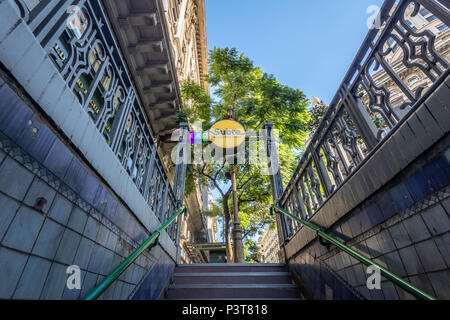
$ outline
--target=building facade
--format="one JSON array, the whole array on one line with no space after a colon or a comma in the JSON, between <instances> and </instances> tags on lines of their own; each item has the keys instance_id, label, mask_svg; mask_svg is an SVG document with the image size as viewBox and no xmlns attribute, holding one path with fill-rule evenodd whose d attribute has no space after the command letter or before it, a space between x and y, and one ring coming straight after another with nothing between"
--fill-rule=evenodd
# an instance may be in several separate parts
<instances>
[{"instance_id":1,"label":"building facade","mask_svg":"<svg viewBox=\"0 0 450 320\"><path fill-rule=\"evenodd\" d=\"M279 245L278 236L276 228L272 229L269 227L263 236L260 241L258 239L258 247L262 262L263 263L280 263L279 250Z\"/></svg>"},{"instance_id":2,"label":"building facade","mask_svg":"<svg viewBox=\"0 0 450 320\"><path fill-rule=\"evenodd\" d=\"M167 20L169 25L169 31L177 72L180 82L191 80L202 85L205 90L209 91L209 87L206 81L204 81L204 77L208 72L208 56L206 31L205 0L163 0Z\"/></svg>"},{"instance_id":3,"label":"building facade","mask_svg":"<svg viewBox=\"0 0 450 320\"><path fill-rule=\"evenodd\" d=\"M201 85L207 90L209 87L203 76L208 72L207 51L206 21L204 0L163 0L162 5L167 23L167 29L169 42L173 57L174 65L180 86L186 81L193 81ZM183 263L205 262L205 259L198 253L188 248L185 244L189 243L204 242L209 233L208 226L206 218L202 216L202 211L208 203L208 195L203 193L199 186L192 195L185 199L190 209L190 214L187 220L183 221L181 237L182 244L181 246L182 250L181 257Z\"/></svg>"},{"instance_id":4,"label":"building facade","mask_svg":"<svg viewBox=\"0 0 450 320\"><path fill-rule=\"evenodd\" d=\"M204 216L206 227L207 235L206 239L208 243L217 243L218 222L217 217ZM216 204L212 194L207 186L201 186L202 199L204 199L202 209L203 212L211 210Z\"/></svg>"}]
</instances>

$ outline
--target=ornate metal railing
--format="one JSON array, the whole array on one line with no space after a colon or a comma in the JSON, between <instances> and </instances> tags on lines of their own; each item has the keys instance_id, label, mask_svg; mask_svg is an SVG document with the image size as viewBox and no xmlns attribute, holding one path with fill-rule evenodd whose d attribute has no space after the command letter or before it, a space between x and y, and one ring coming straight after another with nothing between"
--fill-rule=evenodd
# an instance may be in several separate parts
<instances>
[{"instance_id":1,"label":"ornate metal railing","mask_svg":"<svg viewBox=\"0 0 450 320\"><path fill-rule=\"evenodd\" d=\"M68 86L75 94L81 106L90 117L97 129L135 183L138 190L161 221L167 221L169 213L174 212L179 206L156 147L145 112L138 97L107 18L100 1L72 0L40 0L16 0L22 16L43 48L47 51ZM168 230L173 241L177 235L172 225Z\"/></svg>"},{"instance_id":2,"label":"ornate metal railing","mask_svg":"<svg viewBox=\"0 0 450 320\"><path fill-rule=\"evenodd\" d=\"M291 180L278 201L281 207L306 220L316 213L325 201L333 195L338 189L387 138L402 122L424 102L428 94L449 75L450 48L450 18L448 1L428 0L387 0L382 6L379 17L366 38L329 107L318 129L310 141ZM294 220L285 220L286 227L285 236L289 238L302 226ZM381 28L376 28L377 23Z\"/></svg>"}]
</instances>

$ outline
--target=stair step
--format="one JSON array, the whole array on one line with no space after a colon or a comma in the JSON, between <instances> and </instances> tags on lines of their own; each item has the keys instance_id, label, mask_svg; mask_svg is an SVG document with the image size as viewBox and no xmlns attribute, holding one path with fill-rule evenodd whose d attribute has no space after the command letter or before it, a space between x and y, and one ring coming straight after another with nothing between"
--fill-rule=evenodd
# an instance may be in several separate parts
<instances>
[{"instance_id":1,"label":"stair step","mask_svg":"<svg viewBox=\"0 0 450 320\"><path fill-rule=\"evenodd\" d=\"M269 300L271 301L276 300L274 301L283 300L290 300L301 301L305 300L304 298L300 298L296 297L298 298L243 298L202 298L202 300L237 300L241 301L262 300ZM198 300L198 298L196 299L185 299L181 298L179 299L173 298L169 300Z\"/></svg>"},{"instance_id":2,"label":"stair step","mask_svg":"<svg viewBox=\"0 0 450 320\"><path fill-rule=\"evenodd\" d=\"M216 264L192 264L180 265L176 267L175 272L178 273L198 273L203 272L207 273L218 272L285 272L286 268L284 264L235 264L220 263Z\"/></svg>"},{"instance_id":3,"label":"stair step","mask_svg":"<svg viewBox=\"0 0 450 320\"><path fill-rule=\"evenodd\" d=\"M176 266L179 267L185 267L192 266L196 267L215 266L227 266L231 267L242 266L267 267L266 266L272 267L274 266L279 267L283 267L286 265L282 263L199 263L197 264L180 264Z\"/></svg>"},{"instance_id":4,"label":"stair step","mask_svg":"<svg viewBox=\"0 0 450 320\"><path fill-rule=\"evenodd\" d=\"M198 273L175 273L173 279L174 284L290 284L292 283L289 272L209 272L202 272Z\"/></svg>"},{"instance_id":5,"label":"stair step","mask_svg":"<svg viewBox=\"0 0 450 320\"><path fill-rule=\"evenodd\" d=\"M297 287L292 284L191 284L189 285L184 284L180 285L170 285L168 292L168 299L183 299L187 297L190 299L224 299L231 298L250 299L273 298L299 298Z\"/></svg>"}]
</instances>

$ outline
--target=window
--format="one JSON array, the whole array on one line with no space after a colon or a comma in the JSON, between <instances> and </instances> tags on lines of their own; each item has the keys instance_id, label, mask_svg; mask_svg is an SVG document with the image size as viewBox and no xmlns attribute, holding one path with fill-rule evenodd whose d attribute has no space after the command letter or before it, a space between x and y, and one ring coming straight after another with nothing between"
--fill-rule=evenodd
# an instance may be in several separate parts
<instances>
[{"instance_id":1,"label":"window","mask_svg":"<svg viewBox=\"0 0 450 320\"><path fill-rule=\"evenodd\" d=\"M439 31L443 31L443 30L447 29L447 25L443 24L445 25L442 25L437 28Z\"/></svg>"},{"instance_id":2,"label":"window","mask_svg":"<svg viewBox=\"0 0 450 320\"><path fill-rule=\"evenodd\" d=\"M431 13L426 9L422 9L420 12L421 15L425 17L426 16Z\"/></svg>"},{"instance_id":3,"label":"window","mask_svg":"<svg viewBox=\"0 0 450 320\"><path fill-rule=\"evenodd\" d=\"M103 47L102 49L98 43L97 43L91 52L90 56L89 57L89 61L95 73L98 71L102 63L101 58L102 57L103 57L105 53L103 49Z\"/></svg>"},{"instance_id":4,"label":"window","mask_svg":"<svg viewBox=\"0 0 450 320\"><path fill-rule=\"evenodd\" d=\"M414 76L408 79L408 83L411 84L418 81L420 79L416 76Z\"/></svg>"},{"instance_id":5,"label":"window","mask_svg":"<svg viewBox=\"0 0 450 320\"><path fill-rule=\"evenodd\" d=\"M406 21L406 22L411 29L415 32L418 30L416 26L413 25L411 21L407 20Z\"/></svg>"},{"instance_id":6,"label":"window","mask_svg":"<svg viewBox=\"0 0 450 320\"><path fill-rule=\"evenodd\" d=\"M173 7L172 10L172 16L174 21L176 22L178 19L178 13L179 15L178 9L177 7Z\"/></svg>"},{"instance_id":7,"label":"window","mask_svg":"<svg viewBox=\"0 0 450 320\"><path fill-rule=\"evenodd\" d=\"M436 16L432 15L433 16L429 16L429 17L425 19L430 22L431 22L435 20L436 20Z\"/></svg>"}]
</instances>

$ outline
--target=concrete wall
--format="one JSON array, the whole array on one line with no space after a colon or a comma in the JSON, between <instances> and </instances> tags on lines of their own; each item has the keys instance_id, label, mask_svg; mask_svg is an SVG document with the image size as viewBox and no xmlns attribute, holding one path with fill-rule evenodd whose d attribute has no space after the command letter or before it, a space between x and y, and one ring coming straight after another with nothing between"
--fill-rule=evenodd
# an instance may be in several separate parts
<instances>
[{"instance_id":1,"label":"concrete wall","mask_svg":"<svg viewBox=\"0 0 450 320\"><path fill-rule=\"evenodd\" d=\"M311 220L338 238L429 293L441 299L450 299L450 186L450 107L450 78L446 80L394 133L320 209ZM414 299L411 295L382 278L381 290L368 290L366 286L367 277L366 268L356 260L334 248L327 248L319 243L315 233L306 228L301 228L285 247L289 265L295 276L297 283L303 288L306 295L316 299Z\"/></svg>"},{"instance_id":2,"label":"concrete wall","mask_svg":"<svg viewBox=\"0 0 450 320\"><path fill-rule=\"evenodd\" d=\"M76 299L81 298L149 236L149 232L124 203L120 201L92 169L86 166L61 137L53 131L47 120L25 102L31 102L19 88L17 92L11 88L13 82L5 83L6 74L0 80L0 284L0 299ZM160 245L151 251L146 252L133 263L114 285L107 290L101 298L110 299L126 299L133 296L142 281L152 282L152 286L145 297L151 299L158 299L174 266L174 261ZM68 265L78 265L82 271L81 290L69 290L66 286ZM45 204L40 208L36 205L39 198L45 198Z\"/></svg>"}]
</instances>

